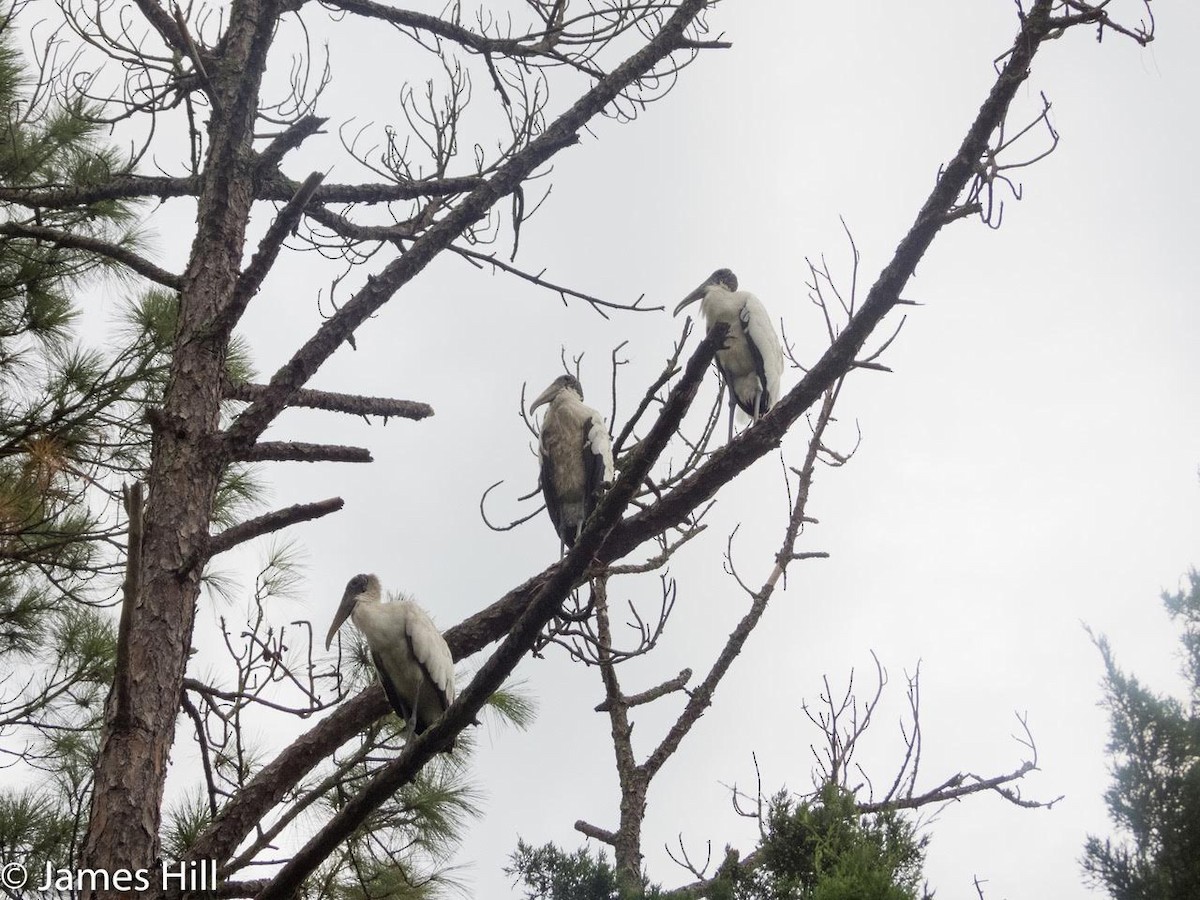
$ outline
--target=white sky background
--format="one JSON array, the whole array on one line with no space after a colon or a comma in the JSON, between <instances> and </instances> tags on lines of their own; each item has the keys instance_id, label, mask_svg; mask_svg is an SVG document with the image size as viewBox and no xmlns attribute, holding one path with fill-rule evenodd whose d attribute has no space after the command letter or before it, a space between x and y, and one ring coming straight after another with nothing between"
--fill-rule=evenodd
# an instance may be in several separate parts
<instances>
[{"instance_id":1,"label":"white sky background","mask_svg":"<svg viewBox=\"0 0 1200 900\"><path fill-rule=\"evenodd\" d=\"M799 709L821 691L823 674L841 686L852 669L871 676L873 650L891 673L888 700L858 761L885 787L902 750L895 722L903 707L903 672L922 664L923 789L962 769L988 776L1015 768L1023 757L1013 711L1027 711L1042 768L1021 785L1030 798L1067 797L1051 811L1018 809L985 795L946 810L932 826L927 876L942 897L973 897L976 874L995 898L1087 896L1076 864L1086 832L1106 833L1106 715L1099 709L1101 662L1081 623L1109 635L1122 664L1160 690L1178 689L1176 644L1157 596L1200 559L1199 311L1193 161L1200 11L1193 3L1157 0L1158 40L1148 49L1080 30L1042 49L1015 116L1034 112L1044 90L1063 141L1054 155L1021 174L1026 198L1008 204L998 233L968 219L943 231L904 296L921 302L884 360L896 374L854 374L838 407L847 440L859 422L864 442L850 466L819 472L809 511L820 520L800 549L829 551L832 559L798 564L701 722L651 787L643 847L652 880L671 886L691 880L660 849L681 832L695 858L706 841L752 850L754 829L731 812L726 785L752 786L756 753L767 789L811 787L809 743L819 737ZM826 254L837 273L849 274L843 216L863 254L859 282L866 293L993 84L992 60L1010 45L1016 12L1007 0L836 4L726 2L709 21L735 45L688 68L673 93L627 126L604 121L556 160L551 199L522 233L522 265L599 296L672 306L713 269L728 265L785 325L804 360L823 349L823 323L805 298L803 258ZM322 634L349 576L366 570L413 594L448 628L554 560L558 544L544 515L514 532L494 534L479 521L478 496L493 480L507 479L488 505L498 520L535 484L536 464L516 409L523 380L535 395L559 372L559 349L581 353L587 399L609 414L608 350L628 338L619 422L660 367L680 327L667 313L614 315L610 321L523 284L445 258L430 266L316 376L310 387L428 400L438 413L431 421L370 426L327 414L288 415L271 437L370 446L373 466L279 464L269 471L276 506L343 495L345 511L291 532L309 549L304 611ZM599 677L553 652L518 669L541 708L532 731L483 730L475 776L488 795L486 819L473 827L460 856L476 896L504 896L500 870L518 839L577 847L576 819L615 829L618 797ZM720 568L726 534L740 521L736 561L747 582L763 581L787 518L777 457L769 457L725 490L708 534L677 557L680 596L661 649L623 675L631 693L692 667L700 678L748 602ZM276 270L244 321L260 372L271 373L317 325L316 292L331 276L305 257ZM386 80L408 56L376 32L334 46L334 87L318 113L340 119L337 97ZM669 724L678 702L637 710L635 747L643 755ZM296 179L340 155L332 133L284 167ZM655 582L613 583L617 599L634 590L652 608ZM185 239L159 234L164 259L183 254L192 232ZM487 77L476 73L476 105L492 104ZM799 430L784 448L794 465L804 450ZM328 180L349 182L359 173L339 166Z\"/></svg>"}]
</instances>

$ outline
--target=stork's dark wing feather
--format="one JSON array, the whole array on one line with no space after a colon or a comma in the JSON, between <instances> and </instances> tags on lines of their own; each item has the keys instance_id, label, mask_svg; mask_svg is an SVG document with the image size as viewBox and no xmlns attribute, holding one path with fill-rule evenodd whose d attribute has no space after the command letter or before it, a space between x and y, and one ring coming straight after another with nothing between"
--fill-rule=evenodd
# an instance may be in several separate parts
<instances>
[{"instance_id":1,"label":"stork's dark wing feather","mask_svg":"<svg viewBox=\"0 0 1200 900\"><path fill-rule=\"evenodd\" d=\"M381 684L389 703L398 716L406 722L410 720L413 714L411 708L400 695L397 689L386 673L382 660L376 652L372 649L371 657Z\"/></svg>"},{"instance_id":2,"label":"stork's dark wing feather","mask_svg":"<svg viewBox=\"0 0 1200 900\"><path fill-rule=\"evenodd\" d=\"M542 491L548 513L551 519L557 534L562 535L562 521L563 517L562 502L555 487L553 464L550 454L539 444L540 472L539 477Z\"/></svg>"},{"instance_id":3,"label":"stork's dark wing feather","mask_svg":"<svg viewBox=\"0 0 1200 900\"><path fill-rule=\"evenodd\" d=\"M739 315L743 328L746 342L754 362L755 372L759 380L761 392L758 398L758 410L751 408L738 397L738 404L747 415L753 417L770 409L776 399L771 396L768 381L762 348L758 346L750 329L751 323L751 310L748 303L742 307Z\"/></svg>"}]
</instances>

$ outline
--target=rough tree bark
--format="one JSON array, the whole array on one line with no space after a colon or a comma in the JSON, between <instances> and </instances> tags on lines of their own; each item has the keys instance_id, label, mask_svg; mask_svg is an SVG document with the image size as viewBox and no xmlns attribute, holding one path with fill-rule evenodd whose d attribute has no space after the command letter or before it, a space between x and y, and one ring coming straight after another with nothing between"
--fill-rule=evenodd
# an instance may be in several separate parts
<instances>
[{"instance_id":1,"label":"rough tree bark","mask_svg":"<svg viewBox=\"0 0 1200 900\"><path fill-rule=\"evenodd\" d=\"M164 404L152 419L153 441L139 590L126 616L127 630L121 637L128 649L128 716L117 720L109 708L99 750L91 816L83 854L84 865L106 871L152 867L158 856L163 791L191 638L199 582L218 482L227 458L218 437L222 382L230 328L218 326L238 281L246 231L254 198L254 156L251 144L265 59L281 5L271 0L242 0L231 7L229 25L219 57L209 61L213 108L208 130L209 146L198 202L198 228L180 290L179 326ZM162 11L153 6L163 36L184 53L184 40Z\"/></svg>"}]
</instances>

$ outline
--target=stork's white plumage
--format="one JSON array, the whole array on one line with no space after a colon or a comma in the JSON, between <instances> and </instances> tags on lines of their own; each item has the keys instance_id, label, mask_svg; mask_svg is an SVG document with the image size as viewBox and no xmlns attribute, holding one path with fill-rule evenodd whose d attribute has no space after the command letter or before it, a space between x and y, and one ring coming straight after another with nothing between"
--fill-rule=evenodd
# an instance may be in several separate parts
<instances>
[{"instance_id":1,"label":"stork's white plumage","mask_svg":"<svg viewBox=\"0 0 1200 900\"><path fill-rule=\"evenodd\" d=\"M534 400L529 409L530 415L538 407L549 404L541 425L539 440L540 484L551 519L563 545L571 547L580 533L584 523L595 507L605 487L612 483L614 469L610 436L604 419L598 412L583 403L583 391L578 379L570 375L562 375Z\"/></svg>"},{"instance_id":2,"label":"stork's white plumage","mask_svg":"<svg viewBox=\"0 0 1200 900\"><path fill-rule=\"evenodd\" d=\"M735 404L754 422L778 401L783 364L782 346L764 306L752 293L738 290L737 277L728 269L718 269L675 308L675 314L697 300L701 301L701 311L709 330L719 321L729 324L729 333L724 348L716 353L716 362L726 386L730 390L729 411L729 438L732 439Z\"/></svg>"},{"instance_id":3,"label":"stork's white plumage","mask_svg":"<svg viewBox=\"0 0 1200 900\"><path fill-rule=\"evenodd\" d=\"M441 716L455 698L454 662L446 642L427 614L415 603L406 599L394 599L390 602L382 602L380 581L376 576L360 574L350 580L327 636L326 649L330 647L335 634L348 617L366 638L381 683L391 706L406 723L411 734L420 734Z\"/></svg>"}]
</instances>

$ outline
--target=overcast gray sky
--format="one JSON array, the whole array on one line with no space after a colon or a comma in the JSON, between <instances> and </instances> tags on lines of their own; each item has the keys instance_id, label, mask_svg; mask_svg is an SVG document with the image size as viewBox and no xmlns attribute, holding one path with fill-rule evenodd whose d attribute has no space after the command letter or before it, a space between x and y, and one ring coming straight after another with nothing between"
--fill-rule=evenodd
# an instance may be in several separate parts
<instances>
[{"instance_id":1,"label":"overcast gray sky","mask_svg":"<svg viewBox=\"0 0 1200 900\"><path fill-rule=\"evenodd\" d=\"M1042 767L1021 785L1030 798L1066 797L1052 810L1020 810L986 795L945 810L933 825L927 875L941 897L974 897L973 876L996 898L1084 898L1077 861L1087 832L1106 833L1106 717L1099 708L1101 663L1082 625L1109 635L1121 663L1160 690L1179 690L1177 647L1157 597L1200 560L1200 360L1195 155L1200 11L1193 2L1155 0L1159 37L1149 49L1079 31L1043 49L1014 116L1035 113L1045 91L1062 141L1054 155L1021 173L1025 199L1007 203L999 232L967 220L944 230L905 295L919 303L885 360L896 373L861 372L849 380L839 410L845 441L861 426L863 444L850 466L820 471L809 511L819 519L803 546L832 556L797 566L699 726L651 789L644 847L651 879L672 886L691 879L662 853L664 842L753 848L753 828L730 810L728 784L751 786L755 753L767 788L810 788L809 743L819 737L799 709L831 681L871 674L873 650L892 675L886 707L859 759L877 783L889 782L899 755L904 672L922 664L923 787L964 769L986 776L1015 768L1022 758L1014 712L1027 713ZM633 124L605 122L555 161L552 196L522 234L522 264L600 296L672 306L713 269L728 265L785 325L805 361L823 348L821 317L805 298L803 258L826 254L836 273L850 274L842 216L862 253L860 284L869 285L889 257L993 82L992 60L1010 45L1016 12L1009 0L829 3L728 0L710 18L734 49L707 54ZM387 588L408 590L447 628L554 560L558 544L544 516L511 533L488 532L476 511L482 489L503 477L491 509L502 518L534 484L537 467L517 411L522 381L536 393L558 373L560 348L580 354L587 398L608 414L608 350L628 339L620 405L625 414L668 352L680 325L666 313L597 316L587 308L448 259L430 266L320 372L311 387L428 400L438 413L428 422L368 426L321 416L286 416L274 436L370 445L377 460L371 467L277 466L270 474L278 506L338 494L348 501L342 514L294 530L310 553L305 610L323 628L351 574L376 571ZM504 896L501 868L518 838L577 847L576 819L615 828L617 796L599 678L553 652L519 669L541 710L530 733L485 729L475 770L488 804L460 854L479 896ZM738 566L751 582L766 576L786 519L777 458L768 457L725 491L709 532L676 559L680 597L661 649L624 675L632 692L690 666L702 672L747 603L720 567L726 534L739 522ZM276 270L244 322L261 372L271 372L319 322L314 285L328 284L329 272L304 259ZM341 118L337 101L382 81L384 39L364 28L360 40L332 45L334 86L321 114ZM669 722L669 711L638 717L642 753ZM804 449L798 434L784 448L793 465ZM486 80L476 78L477 103L488 105Z\"/></svg>"}]
</instances>

